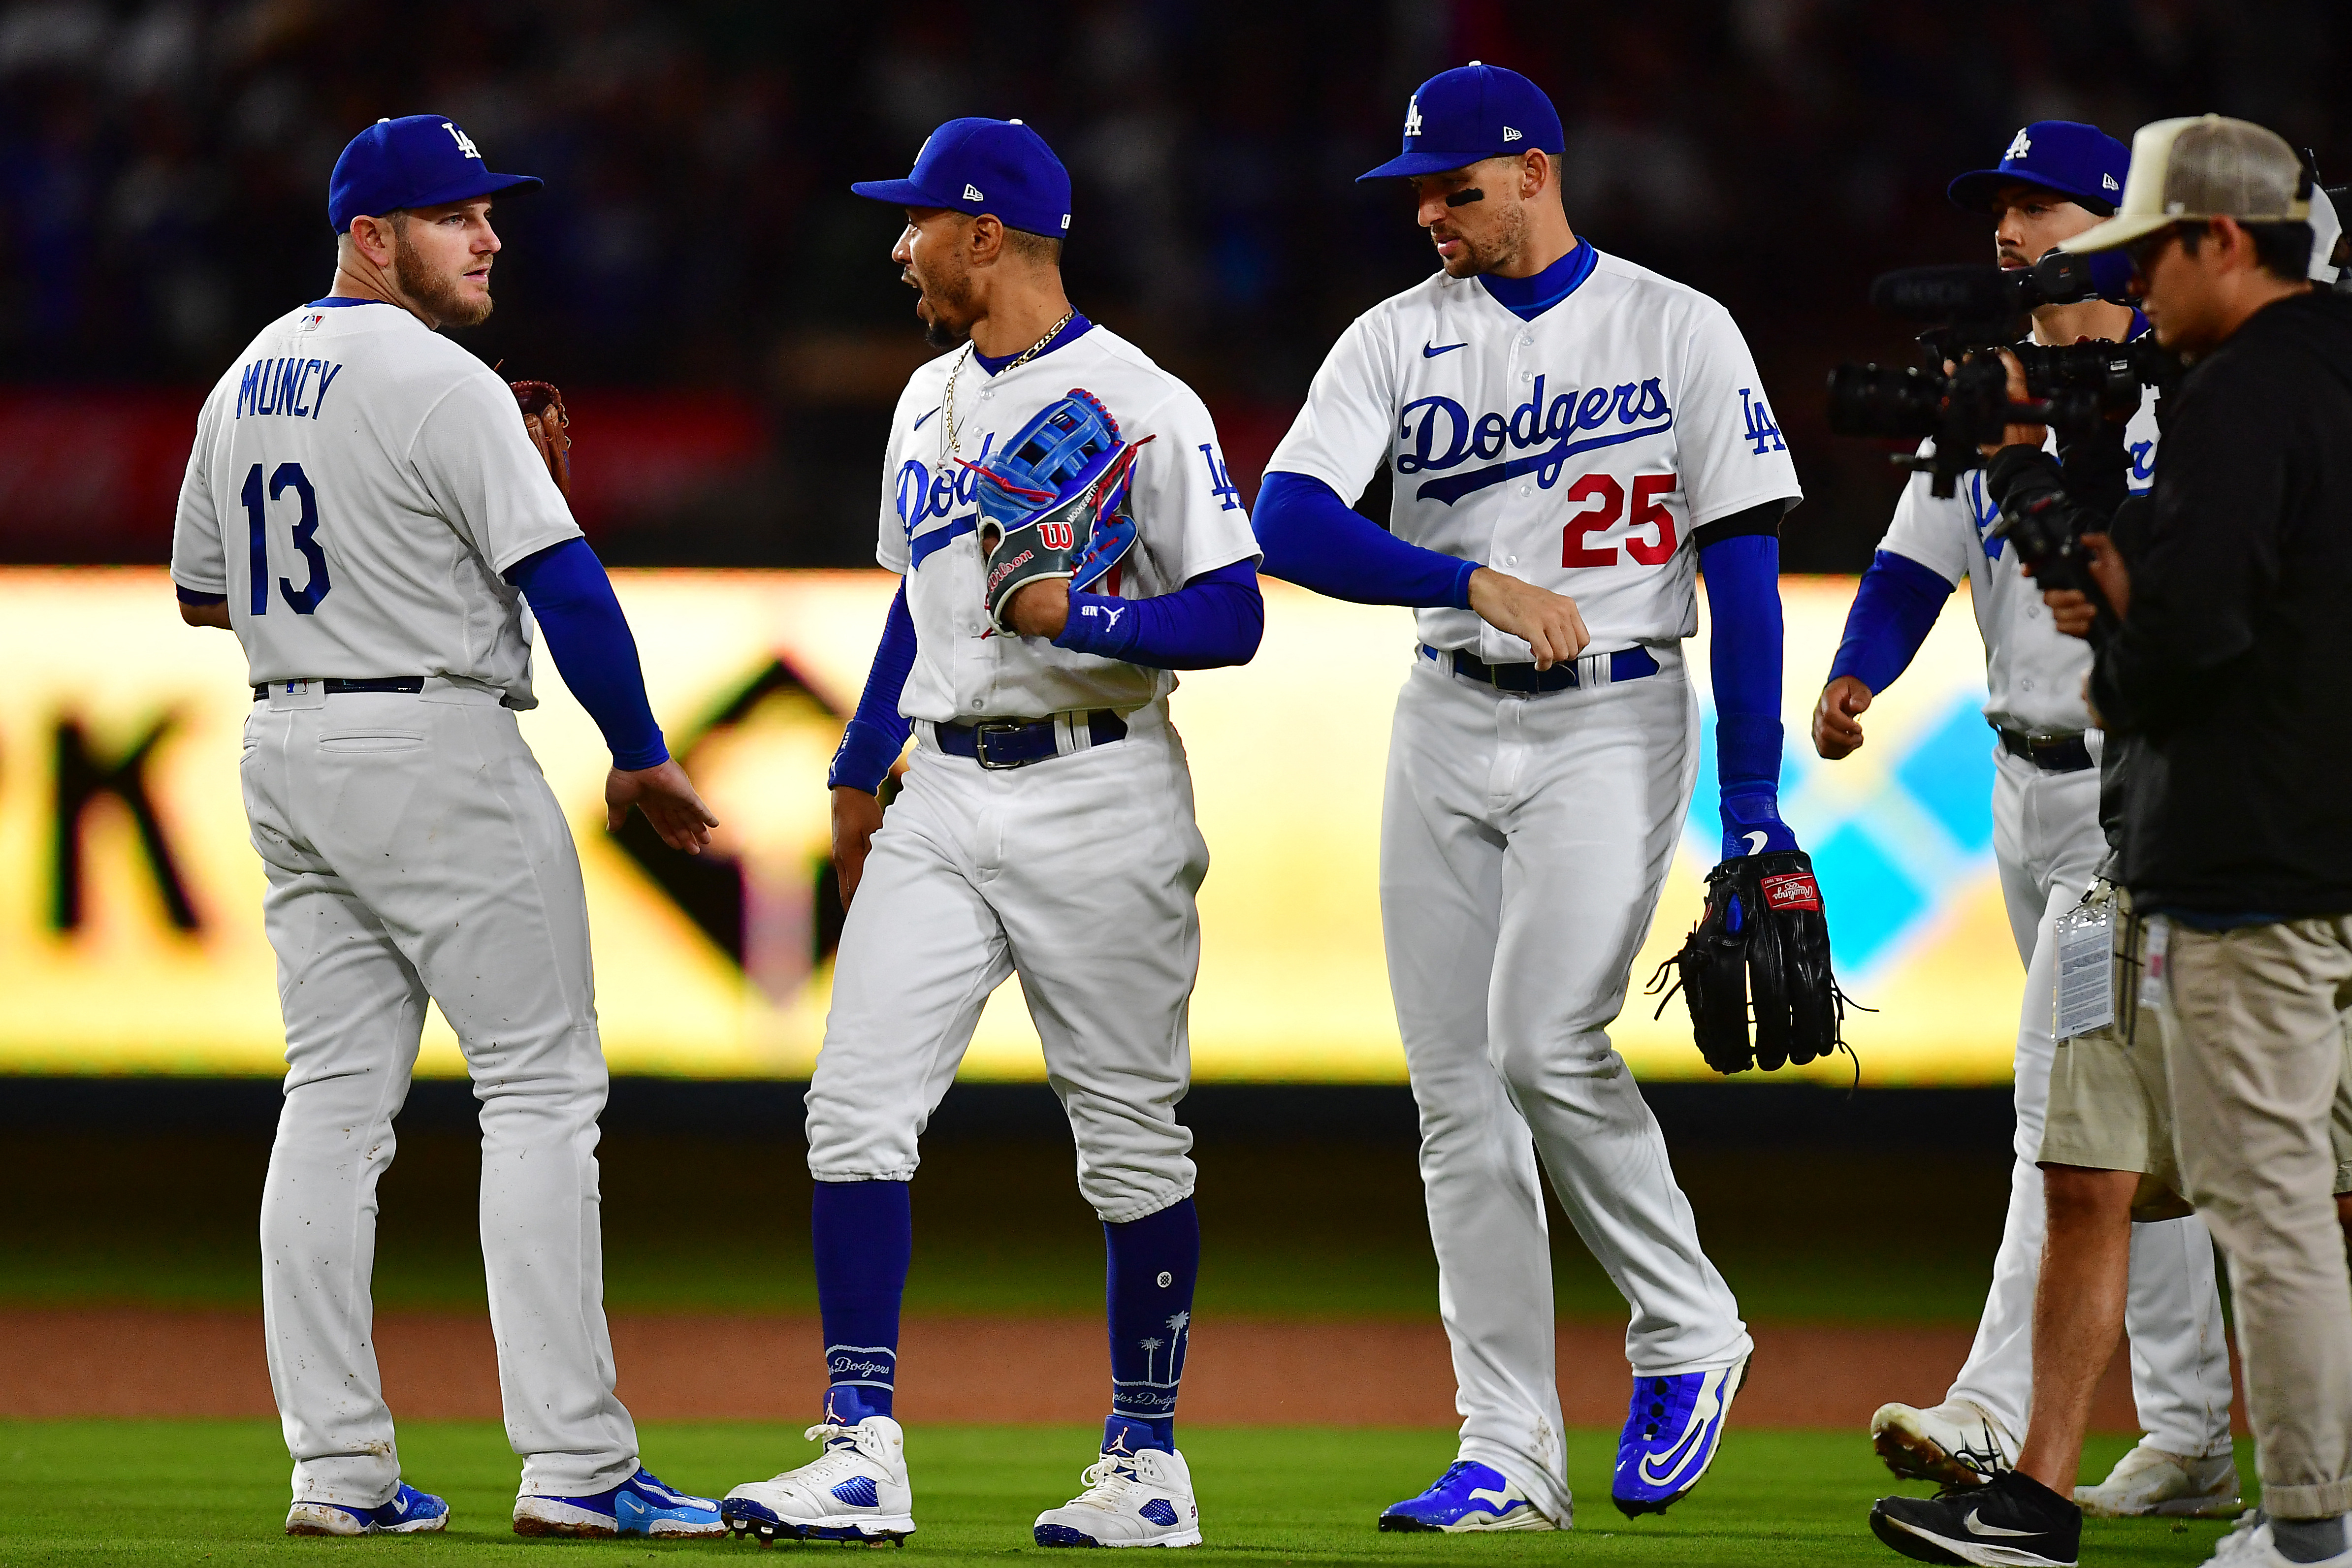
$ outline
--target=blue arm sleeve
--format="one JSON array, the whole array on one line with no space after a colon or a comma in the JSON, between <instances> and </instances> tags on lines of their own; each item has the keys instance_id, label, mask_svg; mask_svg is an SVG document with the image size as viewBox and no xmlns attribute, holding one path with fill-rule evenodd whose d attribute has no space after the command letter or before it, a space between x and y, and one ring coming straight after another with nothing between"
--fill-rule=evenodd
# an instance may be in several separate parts
<instances>
[{"instance_id":1,"label":"blue arm sleeve","mask_svg":"<svg viewBox=\"0 0 2352 1568\"><path fill-rule=\"evenodd\" d=\"M1245 664L1254 656L1264 632L1264 605L1253 563L1242 560L1200 575L1174 592L1135 601L1081 592L1072 594L1066 629L1054 640L1056 646L1143 665L1171 669L1201 669Z\"/></svg>"},{"instance_id":2,"label":"blue arm sleeve","mask_svg":"<svg viewBox=\"0 0 2352 1568\"><path fill-rule=\"evenodd\" d=\"M1318 479L1286 471L1266 473L1251 516L1264 554L1263 571L1325 594L1354 602L1468 609L1468 580L1480 565L1402 541L1348 507L1329 486Z\"/></svg>"},{"instance_id":3,"label":"blue arm sleeve","mask_svg":"<svg viewBox=\"0 0 2352 1568\"><path fill-rule=\"evenodd\" d=\"M850 787L875 794L902 750L910 732L910 722L898 712L902 691L918 650L903 580L887 615L883 634L856 714L846 727L829 772L828 788Z\"/></svg>"},{"instance_id":4,"label":"blue arm sleeve","mask_svg":"<svg viewBox=\"0 0 2352 1568\"><path fill-rule=\"evenodd\" d=\"M1880 549L1862 580L1828 678L1852 675L1875 695L1892 684L1916 656L1955 585L1929 567L1896 552Z\"/></svg>"},{"instance_id":5,"label":"blue arm sleeve","mask_svg":"<svg viewBox=\"0 0 2352 1568\"><path fill-rule=\"evenodd\" d=\"M618 769L637 770L656 766L669 758L646 695L637 647L600 560L584 539L574 538L523 559L507 570L506 579L523 592L566 685L599 727Z\"/></svg>"},{"instance_id":6,"label":"blue arm sleeve","mask_svg":"<svg viewBox=\"0 0 2352 1568\"><path fill-rule=\"evenodd\" d=\"M1769 534L1744 534L1700 546L1699 560L1711 610L1711 676L1717 717L1717 738L1724 858L1798 848L1793 835L1779 818L1777 798L1783 739L1780 712L1784 624L1779 590L1779 540Z\"/></svg>"}]
</instances>

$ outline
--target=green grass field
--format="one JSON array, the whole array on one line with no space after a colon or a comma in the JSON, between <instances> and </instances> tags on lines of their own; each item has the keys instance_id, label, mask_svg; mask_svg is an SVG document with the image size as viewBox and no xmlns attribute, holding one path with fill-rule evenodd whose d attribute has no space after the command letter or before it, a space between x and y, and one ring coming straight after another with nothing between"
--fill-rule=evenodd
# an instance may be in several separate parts
<instances>
[{"instance_id":1,"label":"green grass field","mask_svg":"<svg viewBox=\"0 0 2352 1568\"><path fill-rule=\"evenodd\" d=\"M1937 1155L1930 1169L1906 1156L1802 1150L1676 1153L1706 1244L1753 1322L1973 1323L1982 1302L2007 1195L2008 1154L1998 1151ZM164 1306L257 1307L260 1270L255 1218L268 1142L169 1135L148 1139L33 1133L0 1140L0 1186L15 1201L10 1225L0 1231L0 1307L133 1303ZM1436 1271L1412 1149L1331 1144L1205 1148L1199 1155L1203 1251L1198 1306L1203 1313L1283 1318L1427 1318L1436 1303ZM810 1184L798 1146L746 1140L612 1137L602 1147L607 1304L619 1310L809 1312L816 1304L807 1237ZM1091 1314L1101 1308L1101 1229L1077 1194L1067 1145L948 1143L929 1150L914 1185L916 1248L907 1301L913 1313ZM404 1134L383 1189L373 1300L383 1308L480 1308L486 1298L477 1236L478 1148L469 1137ZM1552 1218L1557 1309L1563 1318L1622 1318L1623 1301L1555 1207ZM713 1248L708 1226L770 1224L772 1246Z\"/></svg>"},{"instance_id":2,"label":"green grass field","mask_svg":"<svg viewBox=\"0 0 2352 1568\"><path fill-rule=\"evenodd\" d=\"M1869 1503L1891 1486L1864 1444L1850 1434L1748 1432L1735 1428L1708 1479L1670 1515L1627 1522L1606 1499L1612 1432L1571 1432L1569 1474L1580 1500L1573 1533L1453 1538L1378 1534L1371 1526L1380 1507L1423 1486L1454 1454L1451 1434L1434 1430L1192 1429L1181 1437L1198 1486L1207 1544L1193 1556L1271 1565L1583 1562L1711 1568L1715 1565L1899 1563L1866 1530ZM291 1540L279 1533L287 1498L287 1458L273 1422L0 1422L0 1565L135 1563L233 1564L352 1552L449 1567L569 1555L617 1562L690 1555L750 1562L759 1552L751 1542L521 1542L507 1527L518 1465L491 1424L408 1423L401 1432L405 1476L450 1500L454 1522L444 1535L349 1541ZM1082 1428L918 1427L908 1437L919 1526L907 1556L945 1565L1036 1554L1027 1530L1035 1511L1067 1499L1099 1433ZM648 1425L642 1437L651 1468L676 1485L712 1491L774 1471L811 1452L795 1429L740 1424ZM2202 1563L2223 1525L2091 1521L2082 1560L2099 1568ZM2094 1440L2085 1469L2102 1475L2126 1440ZM779 1554L838 1548L782 1546Z\"/></svg>"}]
</instances>

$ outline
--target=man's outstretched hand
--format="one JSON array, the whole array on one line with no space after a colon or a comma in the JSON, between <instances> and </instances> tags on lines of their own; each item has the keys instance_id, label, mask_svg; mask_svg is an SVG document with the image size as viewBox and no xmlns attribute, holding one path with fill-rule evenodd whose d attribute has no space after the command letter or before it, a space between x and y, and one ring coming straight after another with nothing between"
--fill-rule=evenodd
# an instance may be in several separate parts
<instances>
[{"instance_id":1,"label":"man's outstretched hand","mask_svg":"<svg viewBox=\"0 0 2352 1568\"><path fill-rule=\"evenodd\" d=\"M672 758L652 768L635 771L614 768L609 772L605 790L608 831L619 831L632 805L643 812L663 841L674 849L697 855L710 842L710 831L719 821L703 802L684 769Z\"/></svg>"}]
</instances>

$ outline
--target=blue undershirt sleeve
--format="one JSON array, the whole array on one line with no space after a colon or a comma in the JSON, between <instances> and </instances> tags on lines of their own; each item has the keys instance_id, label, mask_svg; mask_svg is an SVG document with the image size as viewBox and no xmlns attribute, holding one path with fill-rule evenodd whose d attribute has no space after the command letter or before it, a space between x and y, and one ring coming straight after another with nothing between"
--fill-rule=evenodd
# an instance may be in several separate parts
<instances>
[{"instance_id":1,"label":"blue undershirt sleeve","mask_svg":"<svg viewBox=\"0 0 2352 1568\"><path fill-rule=\"evenodd\" d=\"M1863 577L1828 678L1854 677L1875 695L1894 683L1917 653L1955 585L1933 569L1897 552L1880 549Z\"/></svg>"},{"instance_id":2,"label":"blue undershirt sleeve","mask_svg":"<svg viewBox=\"0 0 2352 1568\"><path fill-rule=\"evenodd\" d=\"M524 558L507 570L505 578L523 593L565 685L597 724L619 769L632 771L656 767L669 757L646 697L637 647L601 562L584 539L575 537Z\"/></svg>"},{"instance_id":3,"label":"blue undershirt sleeve","mask_svg":"<svg viewBox=\"0 0 2352 1568\"><path fill-rule=\"evenodd\" d=\"M1057 647L1149 666L1171 669L1202 669L1245 664L1255 655L1264 630L1264 606L1254 564L1244 559L1199 575L1171 593L1134 600L1081 592L1072 592L1066 626L1053 641Z\"/></svg>"},{"instance_id":4,"label":"blue undershirt sleeve","mask_svg":"<svg viewBox=\"0 0 2352 1568\"><path fill-rule=\"evenodd\" d=\"M1262 571L1327 595L1354 602L1468 609L1468 581L1480 564L1407 543L1352 509L1325 482L1307 476L1280 471L1266 473L1251 516L1264 555Z\"/></svg>"},{"instance_id":5,"label":"blue undershirt sleeve","mask_svg":"<svg viewBox=\"0 0 2352 1568\"><path fill-rule=\"evenodd\" d=\"M850 787L875 794L903 749L911 729L910 721L899 713L900 697L917 653L917 639L902 581L887 615L884 632L856 714L848 724L828 775L828 788Z\"/></svg>"},{"instance_id":6,"label":"blue undershirt sleeve","mask_svg":"<svg viewBox=\"0 0 2352 1568\"><path fill-rule=\"evenodd\" d=\"M1698 558L1711 612L1710 671L1717 718L1717 738L1724 858L1798 848L1794 836L1779 818L1777 800L1783 739L1780 714L1783 654L1783 618L1779 589L1779 540L1769 534L1743 534L1701 546Z\"/></svg>"}]
</instances>

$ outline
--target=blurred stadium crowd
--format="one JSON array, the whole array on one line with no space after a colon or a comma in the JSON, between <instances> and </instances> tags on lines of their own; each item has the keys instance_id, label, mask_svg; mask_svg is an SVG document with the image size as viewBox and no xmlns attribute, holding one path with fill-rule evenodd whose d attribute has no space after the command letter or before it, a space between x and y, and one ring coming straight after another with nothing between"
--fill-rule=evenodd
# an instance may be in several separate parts
<instances>
[{"instance_id":1,"label":"blurred stadium crowd","mask_svg":"<svg viewBox=\"0 0 2352 1568\"><path fill-rule=\"evenodd\" d=\"M748 0L10 0L0 4L0 559L161 559L194 397L264 319L321 291L332 267L322 192L341 143L375 117L430 110L457 118L498 167L545 175L547 190L500 204L499 314L469 340L485 357L577 390L586 522L614 561L859 565L870 559L879 425L923 348L887 255L894 218L846 194L848 180L902 172L930 126L958 113L1025 117L1058 148L1078 185L1067 263L1075 298L1193 382L1218 412L1236 478L1249 486L1339 328L1430 266L1399 192L1352 182L1393 148L1406 94L1429 73L1474 57L1515 66L1549 88L1568 120L1570 218L1601 245L1724 298L1754 343L1811 497L1787 534L1791 570L1859 570L1896 484L1876 454L1827 436L1817 394L1826 365L1853 352L1901 355L1901 334L1861 305L1867 277L1889 266L1988 256L1983 226L1944 204L1948 175L1994 161L2017 123L2045 116L2092 120L2122 136L2156 115L2217 110L2272 124L2340 176L2352 169L2352 103L2336 69L2352 18L2339 0L1650 0L1640 7L1518 0L909 0L886 7Z\"/></svg>"}]
</instances>

